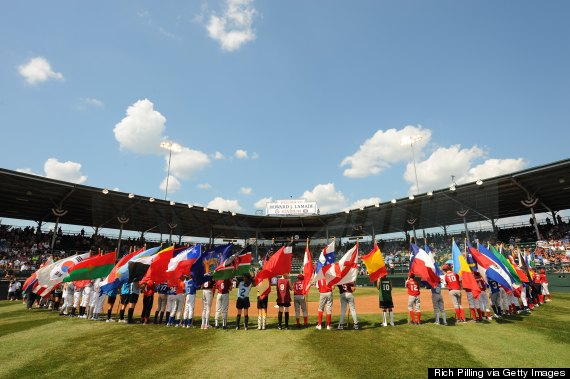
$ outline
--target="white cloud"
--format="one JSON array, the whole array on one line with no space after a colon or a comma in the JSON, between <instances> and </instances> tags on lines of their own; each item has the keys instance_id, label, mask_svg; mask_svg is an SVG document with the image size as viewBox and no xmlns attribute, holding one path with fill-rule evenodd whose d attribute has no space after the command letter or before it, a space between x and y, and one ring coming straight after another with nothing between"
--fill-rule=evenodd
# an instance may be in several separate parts
<instances>
[{"instance_id":1,"label":"white cloud","mask_svg":"<svg viewBox=\"0 0 570 379\"><path fill-rule=\"evenodd\" d=\"M403 139L418 135L421 136L421 140L414 143L414 147L416 158L421 157L421 152L430 140L431 136L431 130L409 125L400 130L390 129L385 131L379 130L369 139L368 139L359 147L358 151L342 160L341 167L350 166L343 171L344 176L352 178L363 178L372 175L377 175L385 169L389 168L392 164L400 161L412 159L412 151L409 144L401 145Z\"/></svg>"},{"instance_id":2,"label":"white cloud","mask_svg":"<svg viewBox=\"0 0 570 379\"><path fill-rule=\"evenodd\" d=\"M200 183L202 184L198 184L197 186L199 189L203 189L206 190L211 188L211 185L207 183Z\"/></svg>"},{"instance_id":3,"label":"white cloud","mask_svg":"<svg viewBox=\"0 0 570 379\"><path fill-rule=\"evenodd\" d=\"M372 197L370 198L357 200L344 209L358 209L362 207L365 207L375 205L380 203L381 201L379 197Z\"/></svg>"},{"instance_id":4,"label":"white cloud","mask_svg":"<svg viewBox=\"0 0 570 379\"><path fill-rule=\"evenodd\" d=\"M62 73L53 71L50 64L45 57L33 57L26 63L22 65L18 66L19 73L25 78L28 83L32 85L44 82L50 79L59 80L64 80Z\"/></svg>"},{"instance_id":5,"label":"white cloud","mask_svg":"<svg viewBox=\"0 0 570 379\"><path fill-rule=\"evenodd\" d=\"M462 149L460 145L454 145L448 148L442 147L437 149L425 160L417 163L417 171L420 193L429 192L427 191L448 187L452 182L451 176L454 175L454 180L457 184L461 184L521 170L525 165L523 158L513 159L488 159L481 163L476 165L476 161L485 158L486 152L477 146ZM417 193L416 186L413 163L409 163L404 174L404 178L410 185L409 193Z\"/></svg>"},{"instance_id":6,"label":"white cloud","mask_svg":"<svg viewBox=\"0 0 570 379\"><path fill-rule=\"evenodd\" d=\"M466 176L460 179L463 182L472 182L480 179L484 179L510 173L522 170L525 167L526 163L521 157L517 159L488 159L483 163L471 168Z\"/></svg>"},{"instance_id":7,"label":"white cloud","mask_svg":"<svg viewBox=\"0 0 570 379\"><path fill-rule=\"evenodd\" d=\"M257 209L265 209L266 207L266 203L271 202L273 201L272 197L265 197L258 200L258 201L254 203L254 207Z\"/></svg>"},{"instance_id":8,"label":"white cloud","mask_svg":"<svg viewBox=\"0 0 570 379\"><path fill-rule=\"evenodd\" d=\"M210 163L208 155L203 152L184 147L181 152L172 152L170 168L171 174L184 179L188 179L190 177L196 172L202 169ZM169 156L168 153L165 157L165 170L167 170Z\"/></svg>"},{"instance_id":9,"label":"white cloud","mask_svg":"<svg viewBox=\"0 0 570 379\"><path fill-rule=\"evenodd\" d=\"M143 99L136 102L127 109L127 116L117 123L114 129L115 137L119 143L121 149L143 154L154 153L161 153L162 150L159 145L164 136L166 118L159 112L155 110L152 102L147 99Z\"/></svg>"},{"instance_id":10,"label":"white cloud","mask_svg":"<svg viewBox=\"0 0 570 379\"><path fill-rule=\"evenodd\" d=\"M208 203L206 207L212 209L223 210L221 211L242 212L242 208L237 200L230 200L224 199L220 197L216 197Z\"/></svg>"},{"instance_id":11,"label":"white cloud","mask_svg":"<svg viewBox=\"0 0 570 379\"><path fill-rule=\"evenodd\" d=\"M46 177L80 184L85 182L88 177L81 174L81 164L74 162L69 161L65 162L60 162L55 158L49 158L44 165L44 169Z\"/></svg>"},{"instance_id":12,"label":"white cloud","mask_svg":"<svg viewBox=\"0 0 570 379\"><path fill-rule=\"evenodd\" d=\"M104 103L100 100L93 98L82 98L81 100L80 98L80 103L77 108L79 110L85 110L89 108L104 108Z\"/></svg>"},{"instance_id":13,"label":"white cloud","mask_svg":"<svg viewBox=\"0 0 570 379\"><path fill-rule=\"evenodd\" d=\"M181 188L181 184L178 179L174 176L170 175L171 176L165 177L161 182L159 187L161 191L166 191L166 185L167 179L168 177L168 194L171 194L176 192Z\"/></svg>"},{"instance_id":14,"label":"white cloud","mask_svg":"<svg viewBox=\"0 0 570 379\"><path fill-rule=\"evenodd\" d=\"M240 193L246 195L251 195L252 193L252 188L248 187L241 187L240 189Z\"/></svg>"},{"instance_id":15,"label":"white cloud","mask_svg":"<svg viewBox=\"0 0 570 379\"><path fill-rule=\"evenodd\" d=\"M335 212L345 208L346 200L342 192L336 191L335 186L332 182L327 184L319 184L314 187L312 191L305 191L301 197L303 199L310 201L316 201L321 214Z\"/></svg>"},{"instance_id":16,"label":"white cloud","mask_svg":"<svg viewBox=\"0 0 570 379\"><path fill-rule=\"evenodd\" d=\"M215 151L215 153L211 155L212 159L217 160L221 160L225 159L225 157L222 153L217 151L216 153Z\"/></svg>"},{"instance_id":17,"label":"white cloud","mask_svg":"<svg viewBox=\"0 0 570 379\"><path fill-rule=\"evenodd\" d=\"M241 149L237 149L235 153L235 157L239 159L248 159L248 155L247 151Z\"/></svg>"},{"instance_id":18,"label":"white cloud","mask_svg":"<svg viewBox=\"0 0 570 379\"><path fill-rule=\"evenodd\" d=\"M253 27L253 21L257 13L253 5L253 0L226 0L226 7L222 16L211 15L207 26L206 26L209 36L220 44L222 50L230 52L238 49L244 44L255 39L256 37Z\"/></svg>"},{"instance_id":19,"label":"white cloud","mask_svg":"<svg viewBox=\"0 0 570 379\"><path fill-rule=\"evenodd\" d=\"M17 168L16 171L19 172L34 175L39 176L43 176L39 174L33 172L31 168Z\"/></svg>"},{"instance_id":20,"label":"white cloud","mask_svg":"<svg viewBox=\"0 0 570 379\"><path fill-rule=\"evenodd\" d=\"M251 157L252 160L255 160L259 158L259 154L257 152L253 152L252 156Z\"/></svg>"}]
</instances>

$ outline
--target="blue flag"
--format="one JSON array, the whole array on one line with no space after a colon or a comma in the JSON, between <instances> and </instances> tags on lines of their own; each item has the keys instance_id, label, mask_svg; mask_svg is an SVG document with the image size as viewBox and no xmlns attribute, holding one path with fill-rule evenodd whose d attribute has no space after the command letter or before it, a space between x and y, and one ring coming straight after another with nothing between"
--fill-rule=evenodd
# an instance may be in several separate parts
<instances>
[{"instance_id":1,"label":"blue flag","mask_svg":"<svg viewBox=\"0 0 570 379\"><path fill-rule=\"evenodd\" d=\"M226 245L221 245L209 250L203 252L200 256L194 263L191 268L192 277L197 286L201 286L205 281L210 280L215 270L223 260L230 256L234 245L230 243Z\"/></svg>"}]
</instances>

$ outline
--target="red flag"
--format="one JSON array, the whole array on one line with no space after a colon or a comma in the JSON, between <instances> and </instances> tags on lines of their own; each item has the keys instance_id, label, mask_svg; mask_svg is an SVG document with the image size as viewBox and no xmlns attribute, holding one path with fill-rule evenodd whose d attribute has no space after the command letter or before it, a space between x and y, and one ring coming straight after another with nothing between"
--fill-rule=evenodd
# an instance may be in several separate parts
<instances>
[{"instance_id":1,"label":"red flag","mask_svg":"<svg viewBox=\"0 0 570 379\"><path fill-rule=\"evenodd\" d=\"M269 279L275 276L277 276L290 273L291 269L292 259L292 246L283 246L265 263L261 271L256 275L255 280L255 286L264 279Z\"/></svg>"},{"instance_id":2,"label":"red flag","mask_svg":"<svg viewBox=\"0 0 570 379\"><path fill-rule=\"evenodd\" d=\"M303 281L303 295L307 295L310 289L311 285L311 281L314 269L311 255L307 241L304 257L303 266L303 272L304 276Z\"/></svg>"},{"instance_id":3,"label":"red flag","mask_svg":"<svg viewBox=\"0 0 570 379\"><path fill-rule=\"evenodd\" d=\"M164 282L168 280L168 276L166 272L168 265L174 254L174 247L169 248L165 249L158 253L153 257L148 269L146 273L141 280L141 282L146 282L150 280L154 281L156 283L160 283ZM187 248L185 247L177 249L177 251L181 251Z\"/></svg>"}]
</instances>

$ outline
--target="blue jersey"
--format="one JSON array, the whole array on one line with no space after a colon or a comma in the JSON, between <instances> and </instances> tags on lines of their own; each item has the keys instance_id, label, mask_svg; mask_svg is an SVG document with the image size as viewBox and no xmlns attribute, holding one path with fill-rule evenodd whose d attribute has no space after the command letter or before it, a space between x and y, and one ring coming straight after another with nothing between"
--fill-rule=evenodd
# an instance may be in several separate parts
<instances>
[{"instance_id":1,"label":"blue jersey","mask_svg":"<svg viewBox=\"0 0 570 379\"><path fill-rule=\"evenodd\" d=\"M124 283L121 288L120 293L122 295L126 295L130 294L130 284L128 283Z\"/></svg>"},{"instance_id":2,"label":"blue jersey","mask_svg":"<svg viewBox=\"0 0 570 379\"><path fill-rule=\"evenodd\" d=\"M168 284L166 283L159 283L161 284L156 284L155 289L159 294L167 294L168 292Z\"/></svg>"},{"instance_id":3,"label":"blue jersey","mask_svg":"<svg viewBox=\"0 0 570 379\"><path fill-rule=\"evenodd\" d=\"M492 294L493 293L498 293L500 290L500 288L497 282L489 279L489 286Z\"/></svg>"},{"instance_id":4,"label":"blue jersey","mask_svg":"<svg viewBox=\"0 0 570 379\"><path fill-rule=\"evenodd\" d=\"M194 281L192 280L194 279L190 279L185 281L185 293L195 295L196 293L196 286Z\"/></svg>"},{"instance_id":5,"label":"blue jersey","mask_svg":"<svg viewBox=\"0 0 570 379\"><path fill-rule=\"evenodd\" d=\"M108 291L107 290L107 295L110 297L116 296L117 294L117 289L112 289Z\"/></svg>"}]
</instances>

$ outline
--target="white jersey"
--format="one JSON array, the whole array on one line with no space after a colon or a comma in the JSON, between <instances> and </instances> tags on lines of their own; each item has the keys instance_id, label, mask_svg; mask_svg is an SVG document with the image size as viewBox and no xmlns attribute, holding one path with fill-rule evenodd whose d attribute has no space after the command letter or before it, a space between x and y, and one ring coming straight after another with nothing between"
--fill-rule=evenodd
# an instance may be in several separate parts
<instances>
[{"instance_id":1,"label":"white jersey","mask_svg":"<svg viewBox=\"0 0 570 379\"><path fill-rule=\"evenodd\" d=\"M252 284L247 285L246 286L244 281L241 281L238 286L238 297L241 298L249 298L250 291L252 287Z\"/></svg>"}]
</instances>

